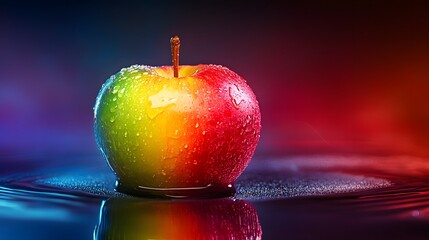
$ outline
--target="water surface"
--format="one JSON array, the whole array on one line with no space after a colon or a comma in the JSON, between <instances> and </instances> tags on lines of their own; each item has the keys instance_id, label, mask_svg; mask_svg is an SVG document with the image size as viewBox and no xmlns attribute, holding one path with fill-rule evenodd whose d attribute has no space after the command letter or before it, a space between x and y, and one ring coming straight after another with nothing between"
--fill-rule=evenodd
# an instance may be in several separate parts
<instances>
[{"instance_id":1,"label":"water surface","mask_svg":"<svg viewBox=\"0 0 429 240\"><path fill-rule=\"evenodd\" d=\"M0 236L4 239L101 239L125 236L129 239L139 239L135 237L188 239L193 237L220 238L280 239L327 239L336 238L359 239L429 239L429 212L429 165L426 159L407 156L387 156L383 157L369 156L263 156L255 159L236 183L237 193L234 198L203 200L163 200L136 198L116 192L114 188L115 178L99 155L76 154L65 156L2 156L1 162L4 167L0 172Z\"/></svg>"}]
</instances>

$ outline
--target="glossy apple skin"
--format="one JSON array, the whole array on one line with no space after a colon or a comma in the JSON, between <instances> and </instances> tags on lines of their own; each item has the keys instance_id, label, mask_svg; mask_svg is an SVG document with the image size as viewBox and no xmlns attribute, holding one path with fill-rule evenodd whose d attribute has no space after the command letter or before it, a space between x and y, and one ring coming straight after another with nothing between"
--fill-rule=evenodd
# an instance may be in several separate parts
<instances>
[{"instance_id":1,"label":"glossy apple skin","mask_svg":"<svg viewBox=\"0 0 429 240\"><path fill-rule=\"evenodd\" d=\"M172 66L154 67L135 65L121 71L107 80L98 95L94 109L95 119L94 127L97 143L101 151L118 178L118 189L126 192L171 196L206 195L231 189L234 182L243 171L251 159L259 139L261 126L261 118L259 106L254 94L243 78L225 67L214 65L180 66L178 78L174 78Z\"/></svg>"}]
</instances>

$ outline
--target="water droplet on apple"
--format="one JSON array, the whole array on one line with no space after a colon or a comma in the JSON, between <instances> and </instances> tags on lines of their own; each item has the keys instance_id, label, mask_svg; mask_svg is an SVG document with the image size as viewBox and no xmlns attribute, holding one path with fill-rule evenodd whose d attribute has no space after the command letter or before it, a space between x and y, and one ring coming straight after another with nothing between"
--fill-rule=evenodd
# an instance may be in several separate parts
<instances>
[{"instance_id":1,"label":"water droplet on apple","mask_svg":"<svg viewBox=\"0 0 429 240\"><path fill-rule=\"evenodd\" d=\"M112 93L115 94L118 92L118 86L117 85L113 87L113 89Z\"/></svg>"},{"instance_id":2,"label":"water droplet on apple","mask_svg":"<svg viewBox=\"0 0 429 240\"><path fill-rule=\"evenodd\" d=\"M115 97L111 100L116 101L118 99Z\"/></svg>"},{"instance_id":3,"label":"water droplet on apple","mask_svg":"<svg viewBox=\"0 0 429 240\"><path fill-rule=\"evenodd\" d=\"M197 122L195 126L195 128L198 128L199 127L199 123Z\"/></svg>"},{"instance_id":4,"label":"water droplet on apple","mask_svg":"<svg viewBox=\"0 0 429 240\"><path fill-rule=\"evenodd\" d=\"M123 95L125 91L125 88L123 88L118 92L118 96L120 99Z\"/></svg>"},{"instance_id":5,"label":"water droplet on apple","mask_svg":"<svg viewBox=\"0 0 429 240\"><path fill-rule=\"evenodd\" d=\"M184 148L187 149L188 147L187 143L186 145L185 143Z\"/></svg>"},{"instance_id":6,"label":"water droplet on apple","mask_svg":"<svg viewBox=\"0 0 429 240\"><path fill-rule=\"evenodd\" d=\"M126 131L124 134L124 137L127 137L128 133Z\"/></svg>"},{"instance_id":7,"label":"water droplet on apple","mask_svg":"<svg viewBox=\"0 0 429 240\"><path fill-rule=\"evenodd\" d=\"M110 123L111 121L112 123L115 121L114 117L111 117L110 119Z\"/></svg>"},{"instance_id":8,"label":"water droplet on apple","mask_svg":"<svg viewBox=\"0 0 429 240\"><path fill-rule=\"evenodd\" d=\"M205 129L204 131L203 129L202 134L205 135L206 133Z\"/></svg>"},{"instance_id":9,"label":"water droplet on apple","mask_svg":"<svg viewBox=\"0 0 429 240\"><path fill-rule=\"evenodd\" d=\"M196 165L197 165L198 161L197 163L197 160L193 160L193 164Z\"/></svg>"},{"instance_id":10,"label":"water droplet on apple","mask_svg":"<svg viewBox=\"0 0 429 240\"><path fill-rule=\"evenodd\" d=\"M137 131L136 136L140 136L140 132L138 132Z\"/></svg>"},{"instance_id":11,"label":"water droplet on apple","mask_svg":"<svg viewBox=\"0 0 429 240\"><path fill-rule=\"evenodd\" d=\"M239 109L239 105L243 102L244 102L245 98L244 100L245 97L243 93L235 83L234 86L235 87L229 87L229 95L231 99L231 101L233 105L236 109Z\"/></svg>"}]
</instances>

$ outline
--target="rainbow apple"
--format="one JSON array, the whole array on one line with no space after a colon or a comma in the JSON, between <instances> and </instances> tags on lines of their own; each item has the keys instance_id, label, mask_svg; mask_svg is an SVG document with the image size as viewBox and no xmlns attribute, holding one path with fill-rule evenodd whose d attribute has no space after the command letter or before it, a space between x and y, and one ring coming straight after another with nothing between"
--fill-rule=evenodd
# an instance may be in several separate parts
<instances>
[{"instance_id":1,"label":"rainbow apple","mask_svg":"<svg viewBox=\"0 0 429 240\"><path fill-rule=\"evenodd\" d=\"M179 66L176 59L174 66L155 67L136 65L123 69L108 79L99 92L94 109L95 119L94 129L98 146L117 177L117 190L128 193L147 196L151 195L175 197L200 197L231 194L235 191L232 185L248 164L253 154L260 136L261 120L259 106L254 94L244 79L226 67L215 65Z\"/></svg>"}]
</instances>

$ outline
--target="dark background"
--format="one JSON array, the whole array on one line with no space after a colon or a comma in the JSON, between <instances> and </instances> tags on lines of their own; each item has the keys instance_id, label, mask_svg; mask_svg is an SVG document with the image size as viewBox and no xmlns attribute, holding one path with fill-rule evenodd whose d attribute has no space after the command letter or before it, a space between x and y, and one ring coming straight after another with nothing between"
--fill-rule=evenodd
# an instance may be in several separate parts
<instances>
[{"instance_id":1,"label":"dark background","mask_svg":"<svg viewBox=\"0 0 429 240\"><path fill-rule=\"evenodd\" d=\"M103 82L111 75L132 64L170 65L169 37L177 33L181 38L181 64L211 63L224 65L243 76L256 93L262 112L262 132L257 154L281 153L288 154L336 153L345 154L404 154L429 155L429 7L421 2L399 1L289 1L280 4L261 1L237 3L219 2L131 2L119 1L115 3L95 2L32 3L30 2L0 2L0 153L52 154L57 153L97 153L92 127L95 98Z\"/></svg>"}]
</instances>

